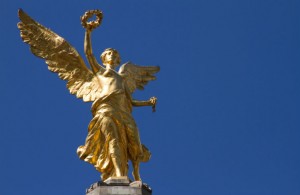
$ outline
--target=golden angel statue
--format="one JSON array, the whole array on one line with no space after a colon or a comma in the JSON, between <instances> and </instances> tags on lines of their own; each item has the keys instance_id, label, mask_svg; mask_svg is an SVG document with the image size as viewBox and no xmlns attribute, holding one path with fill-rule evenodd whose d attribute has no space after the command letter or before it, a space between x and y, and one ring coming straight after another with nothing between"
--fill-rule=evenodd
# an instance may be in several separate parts
<instances>
[{"instance_id":1,"label":"golden angel statue","mask_svg":"<svg viewBox=\"0 0 300 195\"><path fill-rule=\"evenodd\" d=\"M138 66L129 62L122 65L117 73L115 69L120 63L120 58L119 54L115 49L109 48L104 51L100 57L103 63L103 66L98 63L92 52L91 39L91 32L100 25L103 16L101 11L97 10L91 10L86 12L81 19L82 24L86 30L84 44L84 51L91 68L91 70L87 67L79 53L66 40L29 17L25 12L20 9L18 13L21 22L18 23L21 37L25 43L29 44L32 53L38 57L45 59L47 65L49 70L58 74L60 78L67 81L67 87L72 95L73 93L78 98L82 98L84 102L93 102L91 110L93 117L88 127L88 134L84 145L80 146L77 150L79 158L93 165L101 173L101 177L103 181L111 177L118 177L127 176L128 172L128 162L131 161L133 166L133 176L135 181L141 180L139 173L139 163L148 161L151 155L150 151L141 143L138 129L131 113L133 106L152 106L154 110L157 99L153 97L146 101L140 101L132 99L132 93L137 89L143 89L146 84L150 81L155 80L154 74L159 71L159 66ZM93 16L97 18L93 21L89 21Z\"/></svg>"}]
</instances>

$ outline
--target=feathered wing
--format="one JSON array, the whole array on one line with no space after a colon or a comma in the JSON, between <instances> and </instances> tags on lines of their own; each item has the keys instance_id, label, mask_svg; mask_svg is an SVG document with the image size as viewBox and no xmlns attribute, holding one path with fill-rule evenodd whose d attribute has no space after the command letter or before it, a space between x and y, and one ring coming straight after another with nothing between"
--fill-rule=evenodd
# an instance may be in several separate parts
<instances>
[{"instance_id":1,"label":"feathered wing","mask_svg":"<svg viewBox=\"0 0 300 195\"><path fill-rule=\"evenodd\" d=\"M58 73L59 78L67 81L67 88L69 89L70 93L76 95L77 98L82 98L86 102L95 100L101 89L96 77L94 75L86 66L83 60L76 50L68 42L58 35L52 31L46 28L32 19L24 12L20 9L18 13L21 21L17 25L20 30L21 37L25 43L29 44L31 49L32 53L38 57L45 59L49 70L53 72Z\"/></svg>"},{"instance_id":2,"label":"feathered wing","mask_svg":"<svg viewBox=\"0 0 300 195\"><path fill-rule=\"evenodd\" d=\"M140 66L130 63L132 62L127 62L121 66L119 70L119 74L125 79L125 82L130 92L131 93L132 93L137 89L143 90L145 85L150 81L154 80L157 78L153 75L158 72L159 72L160 68L159 66Z\"/></svg>"}]
</instances>

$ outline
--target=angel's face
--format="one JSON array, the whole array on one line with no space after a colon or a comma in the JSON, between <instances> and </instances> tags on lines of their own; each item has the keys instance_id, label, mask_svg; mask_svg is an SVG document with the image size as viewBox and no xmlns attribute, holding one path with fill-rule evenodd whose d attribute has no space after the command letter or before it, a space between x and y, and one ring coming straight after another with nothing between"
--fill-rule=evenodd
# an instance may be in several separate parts
<instances>
[{"instance_id":1,"label":"angel's face","mask_svg":"<svg viewBox=\"0 0 300 195\"><path fill-rule=\"evenodd\" d=\"M116 51L110 50L105 52L107 53L105 54L103 64L108 64L112 66L114 66L114 68L118 66L119 64L119 58L120 58L118 53Z\"/></svg>"}]
</instances>

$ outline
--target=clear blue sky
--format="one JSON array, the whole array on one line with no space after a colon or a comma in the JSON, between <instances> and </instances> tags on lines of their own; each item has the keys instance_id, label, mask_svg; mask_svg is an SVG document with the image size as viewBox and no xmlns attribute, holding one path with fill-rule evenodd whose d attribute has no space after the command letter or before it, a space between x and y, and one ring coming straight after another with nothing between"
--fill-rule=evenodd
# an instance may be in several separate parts
<instances>
[{"instance_id":1,"label":"clear blue sky","mask_svg":"<svg viewBox=\"0 0 300 195\"><path fill-rule=\"evenodd\" d=\"M92 166L78 159L76 152L77 147L83 144L87 133L87 125L91 119L90 104L81 101L69 94L64 82L54 74L49 72L45 63L31 54L28 46L21 41L17 27L17 9L22 8L35 19L68 40L83 56L83 45L84 31L78 18L88 9L101 9L104 14L103 25L92 33L93 49L96 56L108 46L118 49L124 62L129 61L142 65L160 65L161 69L157 80L149 84L144 91L135 93L136 99L147 99L154 95L158 97L157 113L152 113L150 108L136 108L133 113L139 127L142 141L153 152L151 162L142 164L141 173L143 180L153 188L154 195L180 195L184 194L215 195L300 195L300 102L300 2L296 0L153 0L45 0L41 1L1 0L0 17L1 63L0 80L1 84L0 141L0 194L53 195L65 194L82 195L88 186L99 179L100 175Z\"/></svg>"}]
</instances>

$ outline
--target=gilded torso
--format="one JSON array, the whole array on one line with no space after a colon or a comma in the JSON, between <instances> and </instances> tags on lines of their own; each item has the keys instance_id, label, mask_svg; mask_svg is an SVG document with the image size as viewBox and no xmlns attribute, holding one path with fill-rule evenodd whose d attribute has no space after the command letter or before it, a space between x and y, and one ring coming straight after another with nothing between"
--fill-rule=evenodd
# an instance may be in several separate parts
<instances>
[{"instance_id":1,"label":"gilded torso","mask_svg":"<svg viewBox=\"0 0 300 195\"><path fill-rule=\"evenodd\" d=\"M106 70L103 74L99 73L98 72L97 77L102 90L101 89L100 98L96 101L97 103L97 107L102 104L102 106L101 107L105 106L103 104L107 104L110 106L114 107L114 109L121 110L125 112L131 112L132 109L131 100L130 94L128 93L126 89L126 85L122 77L115 71L111 69L107 71Z\"/></svg>"}]
</instances>

